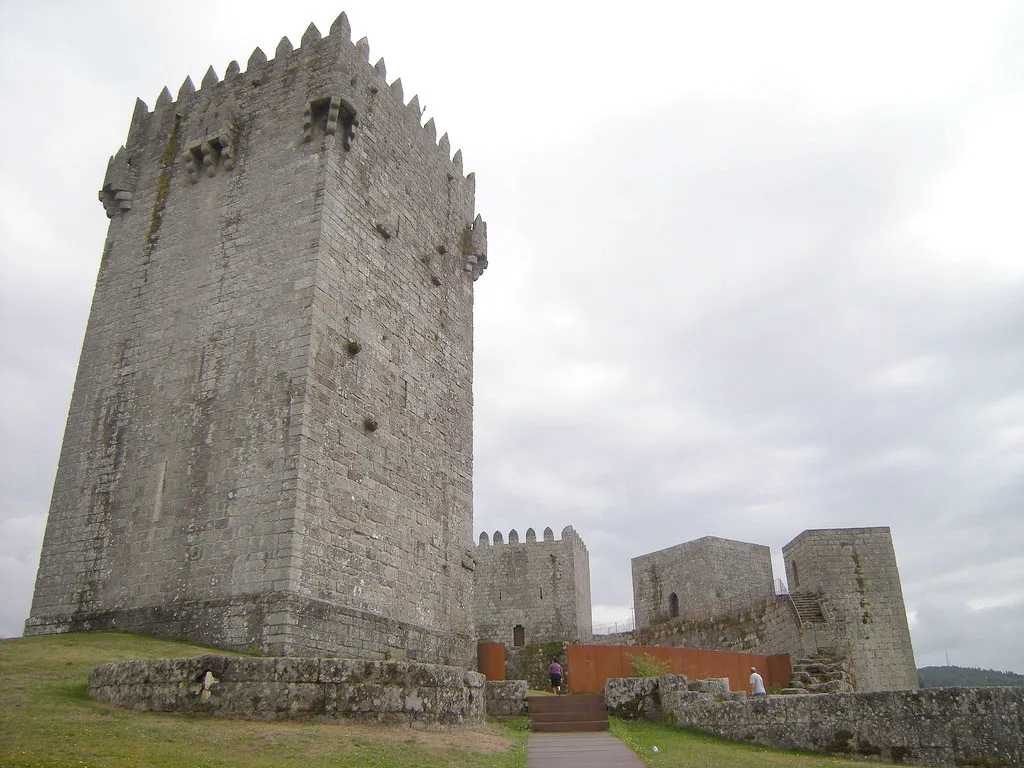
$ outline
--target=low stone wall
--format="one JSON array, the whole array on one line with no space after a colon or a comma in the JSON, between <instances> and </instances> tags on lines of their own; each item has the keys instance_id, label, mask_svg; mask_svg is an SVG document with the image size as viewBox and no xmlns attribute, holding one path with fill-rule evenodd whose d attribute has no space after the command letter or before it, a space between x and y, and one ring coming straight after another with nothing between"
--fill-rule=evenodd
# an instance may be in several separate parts
<instances>
[{"instance_id":1,"label":"low stone wall","mask_svg":"<svg viewBox=\"0 0 1024 768\"><path fill-rule=\"evenodd\" d=\"M705 680L689 681L685 675L667 675L659 678L611 678L606 681L604 693L605 701L609 715L629 719L645 719L659 721L663 719L663 714L672 711L681 701L698 696L700 701L717 701L740 700L746 697L742 692L730 692L729 678L717 678Z\"/></svg>"},{"instance_id":2,"label":"low stone wall","mask_svg":"<svg viewBox=\"0 0 1024 768\"><path fill-rule=\"evenodd\" d=\"M732 740L758 743L766 746L855 755L881 761L921 765L1005 767L1024 766L1024 688L947 688L923 690L748 698L744 700L720 702L714 694L687 693L670 702L662 695L663 718Z\"/></svg>"},{"instance_id":3,"label":"low stone wall","mask_svg":"<svg viewBox=\"0 0 1024 768\"><path fill-rule=\"evenodd\" d=\"M480 725L485 720L484 675L448 666L402 662L377 662L330 658L258 658L209 655L195 658L128 661L96 666L89 675L88 694L95 699L140 711L203 713L221 717L266 720L289 719L334 720L342 719L393 724Z\"/></svg>"},{"instance_id":4,"label":"low stone wall","mask_svg":"<svg viewBox=\"0 0 1024 768\"><path fill-rule=\"evenodd\" d=\"M509 680L507 681L487 681L485 685L486 714L493 717L513 717L527 714L527 706L528 686L526 680Z\"/></svg>"}]
</instances>

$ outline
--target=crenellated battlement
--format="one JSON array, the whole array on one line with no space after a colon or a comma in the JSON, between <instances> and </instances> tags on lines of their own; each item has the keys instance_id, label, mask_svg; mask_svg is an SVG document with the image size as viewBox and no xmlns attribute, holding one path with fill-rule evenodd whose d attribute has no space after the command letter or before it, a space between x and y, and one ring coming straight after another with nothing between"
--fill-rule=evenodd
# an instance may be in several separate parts
<instances>
[{"instance_id":1,"label":"crenellated battlement","mask_svg":"<svg viewBox=\"0 0 1024 768\"><path fill-rule=\"evenodd\" d=\"M271 59L256 46L243 72L236 60L228 63L222 80L211 64L197 89L190 75L184 79L174 99L166 86L161 91L152 110L138 98L126 142L110 160L123 156L117 163L131 165L135 155L156 141L173 145L173 156L161 159L162 164L179 163L191 184L235 170L247 132L257 131L268 110L294 112L294 133L275 135L274 139L320 150L339 147L342 152L360 151L357 139L365 128L378 135L398 129L406 136L410 150L426 159L444 183L458 187L460 196L471 203L475 195L475 174L464 172L462 151L453 153L447 132L439 138L433 117L422 125L423 110L417 94L406 102L400 77L389 83L383 57L371 66L369 44L365 37L353 44L349 20L342 12L325 38L311 22L296 49L286 35L281 39ZM460 232L452 233L451 242L435 245L456 251L461 269L475 281L487 267L486 225L479 215ZM99 195L110 219L129 210L136 193L132 175L121 171L120 178L106 179ZM394 236L400 227L396 210L376 210L375 228L385 239ZM377 125L365 125L369 115Z\"/></svg>"},{"instance_id":2,"label":"crenellated battlement","mask_svg":"<svg viewBox=\"0 0 1024 768\"><path fill-rule=\"evenodd\" d=\"M525 541L520 541L519 535L516 529L512 529L508 532L507 541L501 531L495 531L493 535L493 546L528 546L535 545L542 546L555 543L561 546L569 542L577 549L587 553L587 549L582 539L570 524L562 529L560 539L555 539L553 531L549 526L544 529L542 540L538 542L536 532L532 527L527 529L525 533ZM478 539L477 548L488 548L492 546L492 539L487 532L480 532Z\"/></svg>"},{"instance_id":3,"label":"crenellated battlement","mask_svg":"<svg viewBox=\"0 0 1024 768\"><path fill-rule=\"evenodd\" d=\"M589 638L592 630L590 589L589 555L581 537L571 525L563 528L559 540L549 526L544 529L539 541L534 528L528 528L522 542L516 529L509 530L506 538L501 531L495 531L492 538L485 532L480 533L475 552L475 580L474 609L479 638L513 645L560 640Z\"/></svg>"},{"instance_id":4,"label":"crenellated battlement","mask_svg":"<svg viewBox=\"0 0 1024 768\"><path fill-rule=\"evenodd\" d=\"M462 150L450 156L450 141L446 132L439 141L433 117L422 125L422 110L418 95L405 102L401 77L388 84L385 60L381 58L370 66L370 46L365 36L354 44L351 39L351 27L347 16L343 11L333 23L327 36L322 36L315 24L311 22L301 39L299 48L295 48L287 36L282 37L271 60L258 45L249 57L245 72L234 59L226 66L224 79L219 78L212 64L207 70L197 90L190 75L186 77L174 99L166 85L161 91L151 112L144 101L138 100L126 146L130 147L135 130L146 131L156 117L156 122L171 109L181 118L187 111L202 107L222 97L230 90L233 94L266 85L276 78L293 82L303 79L322 80L326 76L340 87L339 99L359 111L365 110L380 93L403 109L410 126L415 126L421 139L449 161L454 172L471 186L475 184L475 174L464 175Z\"/></svg>"}]
</instances>

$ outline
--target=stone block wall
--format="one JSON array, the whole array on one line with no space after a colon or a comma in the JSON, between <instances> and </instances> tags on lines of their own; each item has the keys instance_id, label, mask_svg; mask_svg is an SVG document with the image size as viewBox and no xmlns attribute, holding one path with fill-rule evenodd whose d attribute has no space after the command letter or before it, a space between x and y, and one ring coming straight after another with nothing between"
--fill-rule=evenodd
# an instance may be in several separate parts
<instances>
[{"instance_id":1,"label":"stone block wall","mask_svg":"<svg viewBox=\"0 0 1024 768\"><path fill-rule=\"evenodd\" d=\"M913 689L917 688L917 674L897 563L889 527L806 530L782 548L791 592L804 592L817 595L834 633L833 643L850 659L857 691Z\"/></svg>"},{"instance_id":2,"label":"stone block wall","mask_svg":"<svg viewBox=\"0 0 1024 768\"><path fill-rule=\"evenodd\" d=\"M767 655L778 654L802 655L805 650L810 653L816 650L816 640L811 629L802 629L794 607L786 596L773 596L760 604L722 619L698 621L677 619L651 625L635 632L636 643L642 645L716 649Z\"/></svg>"},{"instance_id":3,"label":"stone block wall","mask_svg":"<svg viewBox=\"0 0 1024 768\"><path fill-rule=\"evenodd\" d=\"M769 547L709 536L637 557L631 560L636 627L640 629L674 618L709 620L730 614L759 603L775 594Z\"/></svg>"},{"instance_id":4,"label":"stone block wall","mask_svg":"<svg viewBox=\"0 0 1024 768\"><path fill-rule=\"evenodd\" d=\"M571 526L566 526L557 541L550 527L545 529L542 540L538 541L532 528L527 531L525 542L520 542L516 530L509 531L507 543L500 532L495 532L493 545L486 533L481 533L475 552L474 611L477 632L481 640L504 643L508 648L551 642L571 642L590 638L592 631L589 554L582 540ZM521 635L516 635L516 627L522 627Z\"/></svg>"},{"instance_id":5,"label":"stone block wall","mask_svg":"<svg viewBox=\"0 0 1024 768\"><path fill-rule=\"evenodd\" d=\"M219 717L262 720L349 720L389 724L482 725L485 712L484 677L478 673L438 665L392 662L370 662L325 658L245 658L208 655L189 659L170 659L118 662L95 667L90 674L87 693L94 699L140 711L199 713Z\"/></svg>"},{"instance_id":6,"label":"stone block wall","mask_svg":"<svg viewBox=\"0 0 1024 768\"><path fill-rule=\"evenodd\" d=\"M344 14L324 38L311 24L297 49L284 38L270 60L257 48L244 71L233 61L221 81L211 67L198 91L187 78L175 100L165 88L152 111L138 101L125 146L112 158L100 195L110 221L69 413L26 635L117 627L275 655L334 653L373 659L399 656L472 666L472 318L474 281L486 265L486 226L474 212L474 179L431 122L422 125L418 98L405 102L400 79L388 84L383 60L371 66L367 41L352 42Z\"/></svg>"},{"instance_id":7,"label":"stone block wall","mask_svg":"<svg viewBox=\"0 0 1024 768\"><path fill-rule=\"evenodd\" d=\"M510 680L525 680L532 690L549 690L550 683L547 671L552 657L556 658L563 668L563 685L567 687L574 674L568 661L566 644L559 642L553 642L525 646L521 648L506 647L506 677Z\"/></svg>"},{"instance_id":8,"label":"stone block wall","mask_svg":"<svg viewBox=\"0 0 1024 768\"><path fill-rule=\"evenodd\" d=\"M946 766L1024 766L1024 688L951 688L943 689L752 698L733 702L719 702L712 694L691 694L679 698L671 707L662 702L663 717L683 726L692 727L735 741L745 741L771 747L853 755L883 762Z\"/></svg>"},{"instance_id":9,"label":"stone block wall","mask_svg":"<svg viewBox=\"0 0 1024 768\"><path fill-rule=\"evenodd\" d=\"M527 714L528 683L524 680L509 680L505 681L486 681L485 689L486 712L489 717L514 717Z\"/></svg>"}]
</instances>

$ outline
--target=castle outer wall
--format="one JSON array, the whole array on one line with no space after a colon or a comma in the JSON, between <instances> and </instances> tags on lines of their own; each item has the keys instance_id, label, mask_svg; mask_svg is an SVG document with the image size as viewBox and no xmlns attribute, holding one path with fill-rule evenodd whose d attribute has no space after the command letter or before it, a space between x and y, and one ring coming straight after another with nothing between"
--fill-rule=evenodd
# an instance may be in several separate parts
<instances>
[{"instance_id":1,"label":"castle outer wall","mask_svg":"<svg viewBox=\"0 0 1024 768\"><path fill-rule=\"evenodd\" d=\"M640 629L674 618L705 620L727 615L761 602L775 594L769 547L708 536L634 558L631 562L636 627Z\"/></svg>"},{"instance_id":2,"label":"castle outer wall","mask_svg":"<svg viewBox=\"0 0 1024 768\"><path fill-rule=\"evenodd\" d=\"M474 213L474 183L429 122L421 127L418 98L405 104L400 81L387 85L383 61L371 67L365 40L352 44L344 14L324 39L311 24L297 50L284 38L271 62L257 48L243 73L234 61L220 82L211 68L197 93L187 79L174 102L165 88L152 113L139 101L125 147L113 158L100 197L111 218L70 408L26 634L116 628L277 655L337 654L358 658L405 658L467 666L472 664L472 286L485 264L485 225Z\"/></svg>"},{"instance_id":3,"label":"castle outer wall","mask_svg":"<svg viewBox=\"0 0 1024 768\"><path fill-rule=\"evenodd\" d=\"M538 541L532 528L526 532L526 542L520 542L516 530L510 530L507 543L500 532L495 532L492 545L486 533L481 533L475 552L476 562L474 597L476 628L480 641L500 642L510 647L552 642L572 642L589 639L592 632L589 555L583 541L571 526L567 526L557 541L549 527L544 530L543 540ZM523 628L517 638L517 626Z\"/></svg>"}]
</instances>

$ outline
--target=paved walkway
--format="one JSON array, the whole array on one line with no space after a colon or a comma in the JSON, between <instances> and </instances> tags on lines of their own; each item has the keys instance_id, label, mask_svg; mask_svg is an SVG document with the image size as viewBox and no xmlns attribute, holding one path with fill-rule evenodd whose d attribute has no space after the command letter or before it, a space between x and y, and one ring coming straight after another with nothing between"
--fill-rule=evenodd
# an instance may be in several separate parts
<instances>
[{"instance_id":1,"label":"paved walkway","mask_svg":"<svg viewBox=\"0 0 1024 768\"><path fill-rule=\"evenodd\" d=\"M643 768L643 764L635 754L620 740L605 732L592 733L536 733L529 736L526 768L623 768Z\"/></svg>"}]
</instances>

